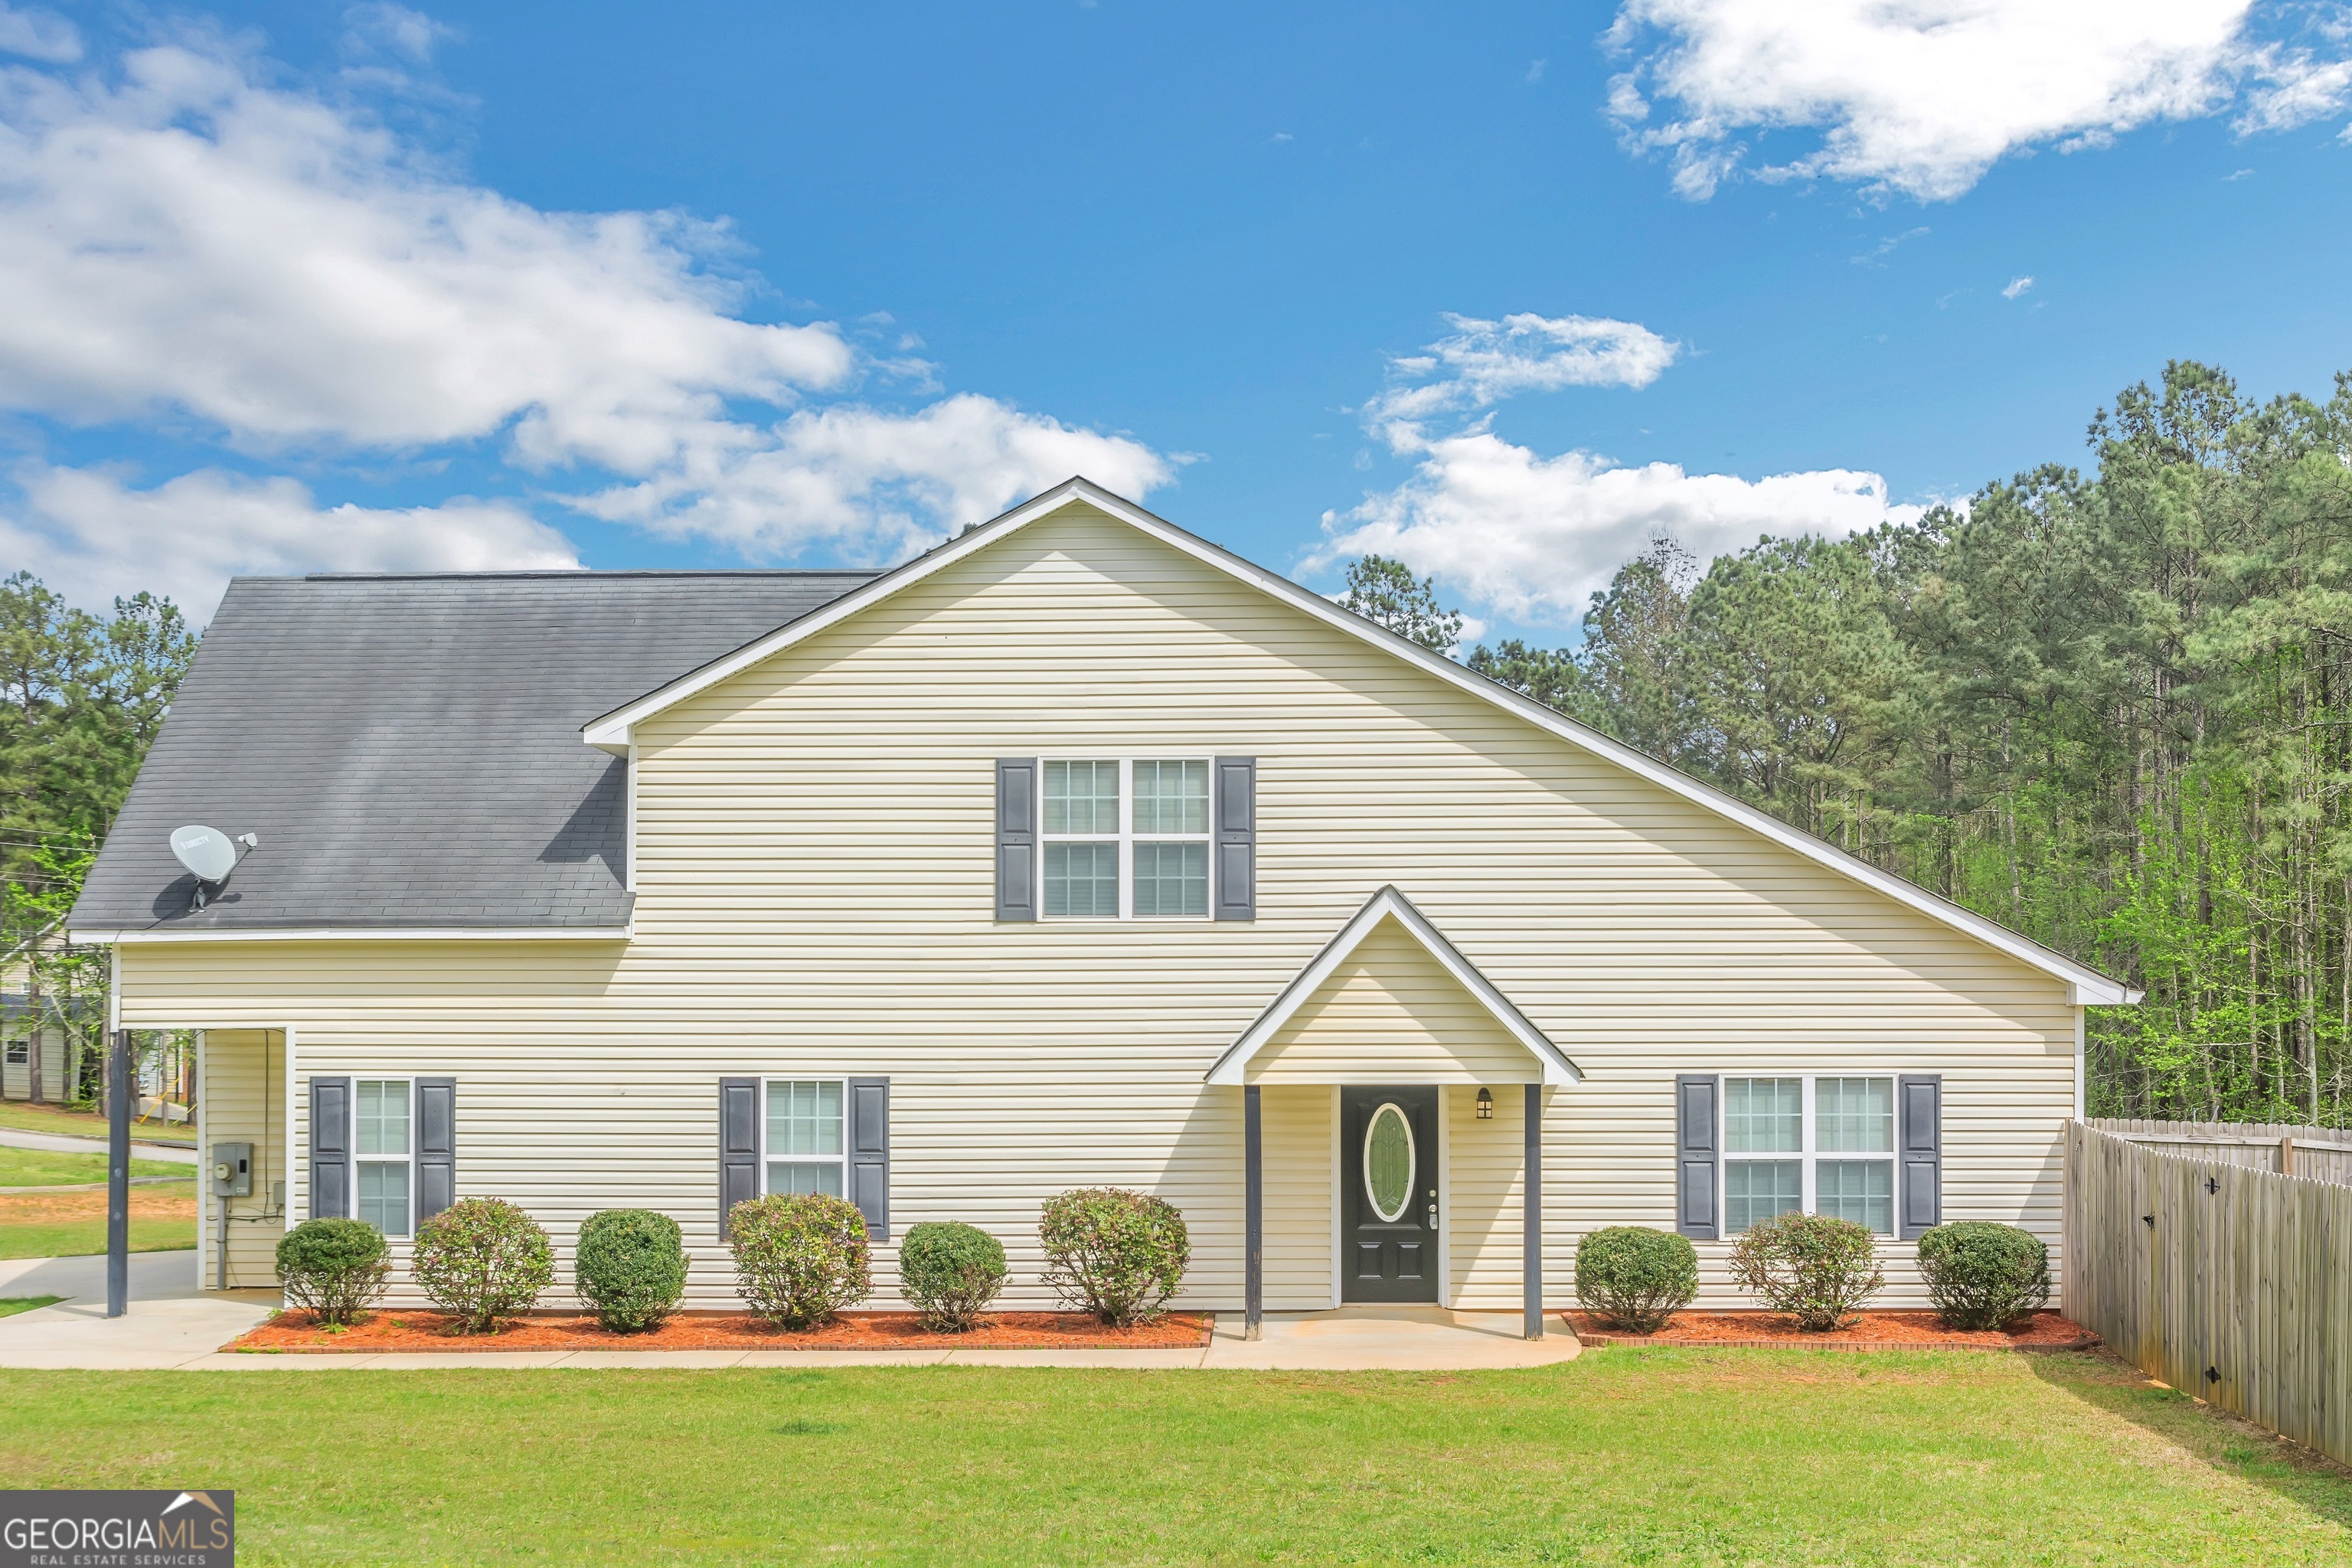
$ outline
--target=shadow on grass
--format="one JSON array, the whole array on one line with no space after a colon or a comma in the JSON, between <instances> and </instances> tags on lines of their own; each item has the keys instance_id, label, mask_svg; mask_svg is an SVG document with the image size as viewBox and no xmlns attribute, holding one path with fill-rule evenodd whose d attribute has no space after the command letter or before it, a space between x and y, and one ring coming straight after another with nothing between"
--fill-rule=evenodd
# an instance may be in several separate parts
<instances>
[{"instance_id":1,"label":"shadow on grass","mask_svg":"<svg viewBox=\"0 0 2352 1568\"><path fill-rule=\"evenodd\" d=\"M2109 1350L2025 1356L2037 1377L2067 1394L2129 1422L2215 1469L2263 1488L2338 1527L2352 1529L2352 1468L2284 1439L2247 1421L2158 1383Z\"/></svg>"}]
</instances>

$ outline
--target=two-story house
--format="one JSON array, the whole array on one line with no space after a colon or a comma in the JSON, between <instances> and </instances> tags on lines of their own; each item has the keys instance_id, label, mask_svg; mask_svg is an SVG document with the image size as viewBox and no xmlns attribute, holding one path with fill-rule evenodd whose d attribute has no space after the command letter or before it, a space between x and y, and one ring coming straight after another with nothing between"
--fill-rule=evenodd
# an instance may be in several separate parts
<instances>
[{"instance_id":1,"label":"two-story house","mask_svg":"<svg viewBox=\"0 0 2352 1568\"><path fill-rule=\"evenodd\" d=\"M1714 1304L1731 1235L1789 1207L1849 1215L1884 1236L1894 1302L1919 1300L1906 1239L1941 1218L1999 1218L2057 1237L2062 1128L2082 1107L2084 1007L2134 999L2120 984L1870 866L1409 643L1087 482L1075 480L891 572L637 572L241 579L231 587L71 921L80 938L115 943L121 1027L201 1030L202 1139L257 1145L253 1195L228 1201L227 1283L267 1284L282 1227L310 1215L358 1215L400 1243L453 1194L510 1198L568 1244L592 1211L644 1205L677 1217L695 1259L689 1306L731 1305L722 1213L761 1191L836 1191L866 1210L887 1302L895 1238L922 1219L968 1220L1001 1237L1014 1264L1009 1300L1045 1305L1034 1235L1041 1200L1081 1184L1140 1187L1179 1205L1194 1238L1185 1304L1221 1310L1403 1300L1497 1309L1570 1301L1575 1239L1609 1223L1676 1227L1697 1240ZM258 840L225 883L200 889L166 844L187 823ZM221 1212L206 1199L202 1268L216 1286Z\"/></svg>"}]
</instances>

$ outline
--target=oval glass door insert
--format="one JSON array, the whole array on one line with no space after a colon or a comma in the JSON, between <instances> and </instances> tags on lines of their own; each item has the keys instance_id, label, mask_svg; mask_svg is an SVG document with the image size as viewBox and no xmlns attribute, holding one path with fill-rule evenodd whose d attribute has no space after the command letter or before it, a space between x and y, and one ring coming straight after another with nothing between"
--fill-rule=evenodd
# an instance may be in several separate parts
<instances>
[{"instance_id":1,"label":"oval glass door insert","mask_svg":"<svg viewBox=\"0 0 2352 1568\"><path fill-rule=\"evenodd\" d=\"M1411 1205L1417 1158L1410 1120L1395 1102L1386 1102L1377 1109L1366 1128L1363 1165L1367 1196L1378 1218L1383 1222L1396 1222Z\"/></svg>"}]
</instances>

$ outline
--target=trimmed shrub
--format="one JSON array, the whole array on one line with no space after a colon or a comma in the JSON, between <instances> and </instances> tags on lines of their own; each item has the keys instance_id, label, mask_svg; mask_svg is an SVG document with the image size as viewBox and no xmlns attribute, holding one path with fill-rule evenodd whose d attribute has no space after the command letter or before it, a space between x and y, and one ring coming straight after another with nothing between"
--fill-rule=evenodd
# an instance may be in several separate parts
<instances>
[{"instance_id":1,"label":"trimmed shrub","mask_svg":"<svg viewBox=\"0 0 2352 1568\"><path fill-rule=\"evenodd\" d=\"M1125 1327L1154 1315L1180 1286L1189 1260L1189 1237L1180 1212L1172 1205L1149 1194L1119 1188L1075 1189L1048 1200L1042 1209L1039 1234L1047 1262L1046 1278L1067 1305L1091 1312L1108 1326Z\"/></svg>"},{"instance_id":2,"label":"trimmed shrub","mask_svg":"<svg viewBox=\"0 0 2352 1568\"><path fill-rule=\"evenodd\" d=\"M530 1310L553 1279L552 1248L546 1232L520 1207L494 1197L464 1199L427 1219L417 1227L413 1268L415 1279L436 1307L452 1317L458 1333L496 1332L508 1321Z\"/></svg>"},{"instance_id":3,"label":"trimmed shrub","mask_svg":"<svg viewBox=\"0 0 2352 1568\"><path fill-rule=\"evenodd\" d=\"M925 1326L934 1331L959 1332L968 1330L1003 1288L1009 1275L1003 1246L992 1237L965 1223L931 1223L918 1224L908 1231L898 1251L901 1290L920 1313Z\"/></svg>"},{"instance_id":4,"label":"trimmed shrub","mask_svg":"<svg viewBox=\"0 0 2352 1568\"><path fill-rule=\"evenodd\" d=\"M686 1287L688 1267L679 1226L667 1215L635 1208L594 1213L582 1226L575 1255L575 1284L579 1294L594 1310L603 1328L618 1332L634 1332L658 1327L676 1309Z\"/></svg>"},{"instance_id":5,"label":"trimmed shrub","mask_svg":"<svg viewBox=\"0 0 2352 1568\"><path fill-rule=\"evenodd\" d=\"M1858 1222L1792 1212L1752 1227L1738 1237L1731 1254L1731 1272L1736 1281L1775 1310L1793 1314L1801 1329L1827 1332L1852 1321L1853 1312L1885 1287L1885 1278L1876 1262L1873 1233Z\"/></svg>"},{"instance_id":6,"label":"trimmed shrub","mask_svg":"<svg viewBox=\"0 0 2352 1568\"><path fill-rule=\"evenodd\" d=\"M841 1198L821 1194L776 1194L739 1203L728 1215L729 1238L737 1271L739 1293L759 1316L783 1329L803 1329L825 1322L843 1308L864 1299L871 1291L869 1243L862 1212Z\"/></svg>"},{"instance_id":7,"label":"trimmed shrub","mask_svg":"<svg viewBox=\"0 0 2352 1568\"><path fill-rule=\"evenodd\" d=\"M1693 1244L1684 1237L1642 1226L1612 1226L1586 1234L1577 1245L1575 1287L1580 1303L1617 1326L1635 1334L1655 1333L1675 1312L1691 1302L1698 1289L1697 1258Z\"/></svg>"},{"instance_id":8,"label":"trimmed shrub","mask_svg":"<svg viewBox=\"0 0 2352 1568\"><path fill-rule=\"evenodd\" d=\"M313 1218L300 1223L282 1237L276 1247L276 1263L288 1305L310 1312L318 1323L348 1326L383 1297L388 1284L390 1269L389 1248L384 1237L373 1226L351 1218Z\"/></svg>"},{"instance_id":9,"label":"trimmed shrub","mask_svg":"<svg viewBox=\"0 0 2352 1568\"><path fill-rule=\"evenodd\" d=\"M2051 1295L2047 1247L2041 1239L2020 1228L1994 1222L1955 1222L1926 1230L1918 1237L1918 1259L1932 1301L1947 1324L1958 1330L2000 1330L2047 1306Z\"/></svg>"}]
</instances>

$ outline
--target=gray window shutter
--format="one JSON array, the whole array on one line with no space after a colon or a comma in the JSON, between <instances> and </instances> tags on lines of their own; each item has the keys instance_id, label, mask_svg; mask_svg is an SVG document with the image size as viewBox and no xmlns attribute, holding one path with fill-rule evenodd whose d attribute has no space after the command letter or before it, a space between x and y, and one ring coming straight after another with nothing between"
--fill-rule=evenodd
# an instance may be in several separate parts
<instances>
[{"instance_id":1,"label":"gray window shutter","mask_svg":"<svg viewBox=\"0 0 2352 1568\"><path fill-rule=\"evenodd\" d=\"M1035 759L1000 759L996 764L996 890L995 919L1000 921L1033 921L1036 920L1038 764Z\"/></svg>"},{"instance_id":2,"label":"gray window shutter","mask_svg":"<svg viewBox=\"0 0 2352 1568\"><path fill-rule=\"evenodd\" d=\"M1693 1239L1719 1239L1718 1197L1719 1137L1719 1078L1713 1075L1679 1075L1676 1080L1677 1231Z\"/></svg>"},{"instance_id":3,"label":"gray window shutter","mask_svg":"<svg viewBox=\"0 0 2352 1568\"><path fill-rule=\"evenodd\" d=\"M1214 760L1215 868L1215 919L1222 921L1249 921L1255 919L1255 758L1220 757Z\"/></svg>"},{"instance_id":4,"label":"gray window shutter","mask_svg":"<svg viewBox=\"0 0 2352 1568\"><path fill-rule=\"evenodd\" d=\"M310 1218L349 1217L352 1212L350 1140L352 1080L349 1077L313 1077L310 1080Z\"/></svg>"},{"instance_id":5,"label":"gray window shutter","mask_svg":"<svg viewBox=\"0 0 2352 1568\"><path fill-rule=\"evenodd\" d=\"M416 1195L415 1223L418 1225L454 1204L454 1078L439 1077L415 1079Z\"/></svg>"},{"instance_id":6,"label":"gray window shutter","mask_svg":"<svg viewBox=\"0 0 2352 1568\"><path fill-rule=\"evenodd\" d=\"M888 1240L888 1079L885 1078L853 1078L846 1080L850 1103L849 1197L865 1217L870 1238Z\"/></svg>"},{"instance_id":7,"label":"gray window shutter","mask_svg":"<svg viewBox=\"0 0 2352 1568\"><path fill-rule=\"evenodd\" d=\"M756 1079L722 1079L719 1082L719 1235L723 1240L728 1234L727 1217L736 1205L760 1196L759 1146L760 1119L760 1080Z\"/></svg>"},{"instance_id":8,"label":"gray window shutter","mask_svg":"<svg viewBox=\"0 0 2352 1568\"><path fill-rule=\"evenodd\" d=\"M1940 1224L1940 1076L1904 1076L1897 1080L1900 1115L1898 1187L1898 1236L1907 1240Z\"/></svg>"}]
</instances>

